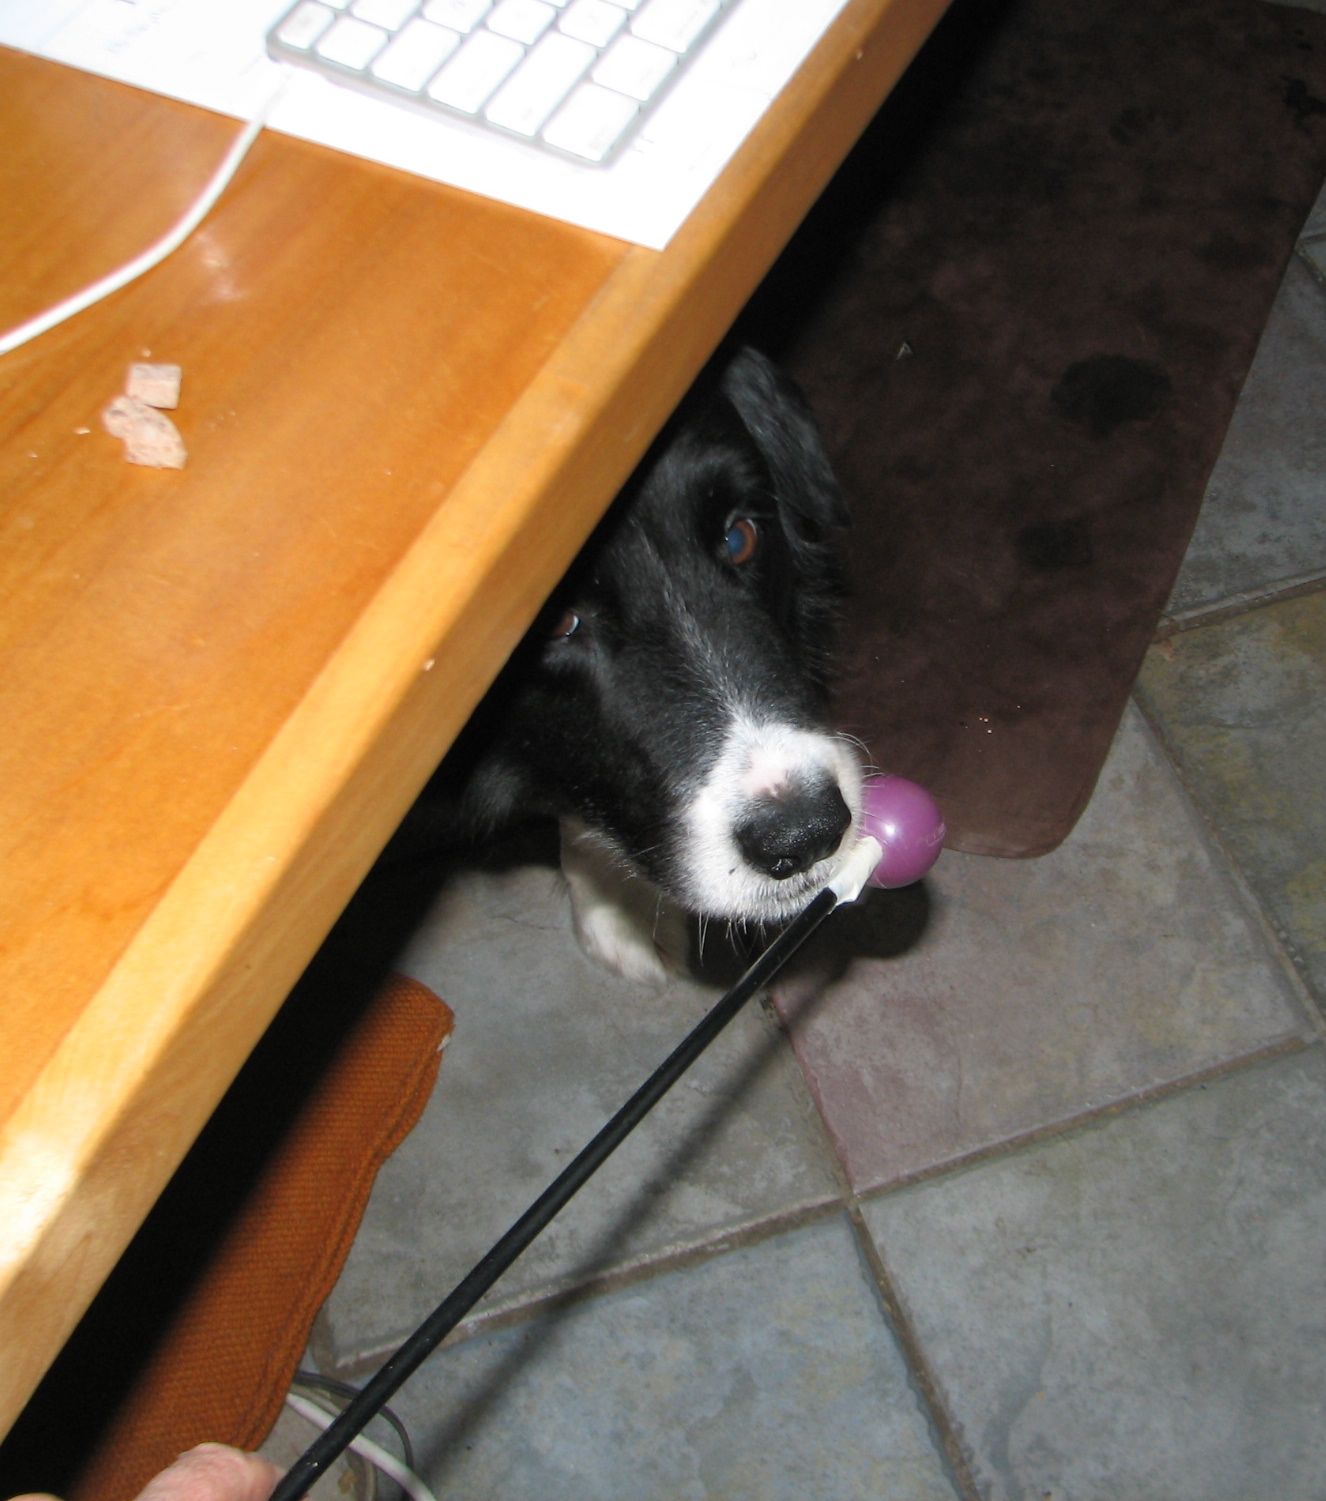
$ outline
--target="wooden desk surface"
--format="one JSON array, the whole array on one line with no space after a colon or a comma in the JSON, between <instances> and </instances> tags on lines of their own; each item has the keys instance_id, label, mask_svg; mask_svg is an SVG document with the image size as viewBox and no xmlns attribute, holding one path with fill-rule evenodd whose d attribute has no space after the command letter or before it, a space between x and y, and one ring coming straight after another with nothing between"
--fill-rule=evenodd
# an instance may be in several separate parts
<instances>
[{"instance_id":1,"label":"wooden desk surface","mask_svg":"<svg viewBox=\"0 0 1326 1501\"><path fill-rule=\"evenodd\" d=\"M631 467L944 8L945 0L854 0L675 241L662 253L632 247L266 133L213 213L171 260L98 307L0 360L0 1344L0 1436L8 1427L402 814ZM187 207L237 132L233 122L0 48L0 325L6 329L139 252ZM191 453L182 473L130 467L97 419L145 351L185 369L178 422Z\"/></svg>"}]
</instances>

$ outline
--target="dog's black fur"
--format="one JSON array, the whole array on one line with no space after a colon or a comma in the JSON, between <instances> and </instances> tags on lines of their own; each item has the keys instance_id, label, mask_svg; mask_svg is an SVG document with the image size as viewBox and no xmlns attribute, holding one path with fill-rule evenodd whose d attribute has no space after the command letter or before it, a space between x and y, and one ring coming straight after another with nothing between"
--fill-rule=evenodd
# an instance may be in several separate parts
<instances>
[{"instance_id":1,"label":"dog's black fur","mask_svg":"<svg viewBox=\"0 0 1326 1501\"><path fill-rule=\"evenodd\" d=\"M559 818L573 845L590 843L691 911L740 920L785 917L845 840L856 812L855 760L824 727L825 682L840 578L832 536L848 517L808 408L793 387L764 357L744 349L698 385L666 428L486 701L442 773L449 780L467 763L461 806L470 824L488 829L529 813ZM582 940L616 967L632 970L585 931L583 911L576 914ZM702 860L695 849L726 820L729 826ZM749 866L729 882L724 863ZM598 889L589 904L610 900Z\"/></svg>"}]
</instances>

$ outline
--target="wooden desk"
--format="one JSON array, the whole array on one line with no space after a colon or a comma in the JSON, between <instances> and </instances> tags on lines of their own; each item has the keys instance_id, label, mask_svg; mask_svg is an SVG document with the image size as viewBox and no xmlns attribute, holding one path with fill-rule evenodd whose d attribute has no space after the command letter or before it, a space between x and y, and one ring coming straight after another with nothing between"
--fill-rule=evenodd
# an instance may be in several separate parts
<instances>
[{"instance_id":1,"label":"wooden desk","mask_svg":"<svg viewBox=\"0 0 1326 1501\"><path fill-rule=\"evenodd\" d=\"M261 137L220 205L181 251L133 287L0 361L0 1434L4 1434L387 837L603 509L940 14L947 0L854 0L681 233L663 253L634 248L270 134ZM138 253L186 208L237 132L234 122L0 49L0 326L9 327ZM144 350L185 369L178 421L192 455L182 473L130 467L97 415Z\"/></svg>"}]
</instances>

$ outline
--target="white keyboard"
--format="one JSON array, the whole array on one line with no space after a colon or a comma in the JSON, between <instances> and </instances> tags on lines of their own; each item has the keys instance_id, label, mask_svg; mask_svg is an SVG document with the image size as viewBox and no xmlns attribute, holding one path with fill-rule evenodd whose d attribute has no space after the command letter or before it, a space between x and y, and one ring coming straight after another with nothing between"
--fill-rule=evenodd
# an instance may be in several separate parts
<instances>
[{"instance_id":1,"label":"white keyboard","mask_svg":"<svg viewBox=\"0 0 1326 1501\"><path fill-rule=\"evenodd\" d=\"M457 117L585 163L607 164L636 130L712 32L721 15L741 0L298 0L267 32L268 53L385 99Z\"/></svg>"}]
</instances>

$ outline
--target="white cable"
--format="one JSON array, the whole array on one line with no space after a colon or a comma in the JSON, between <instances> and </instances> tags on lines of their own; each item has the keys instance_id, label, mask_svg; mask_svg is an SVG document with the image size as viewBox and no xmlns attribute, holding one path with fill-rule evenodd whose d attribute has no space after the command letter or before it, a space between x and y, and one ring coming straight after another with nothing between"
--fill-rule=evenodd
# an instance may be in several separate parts
<instances>
[{"instance_id":1,"label":"white cable","mask_svg":"<svg viewBox=\"0 0 1326 1501\"><path fill-rule=\"evenodd\" d=\"M437 1501L422 1480L393 1456L361 1433L351 1441L349 1447L366 1459L417 1501ZM294 1392L286 1394L285 1402L295 1411L319 1428L326 1430L334 1420L335 1415L314 1402Z\"/></svg>"},{"instance_id":2,"label":"white cable","mask_svg":"<svg viewBox=\"0 0 1326 1501\"><path fill-rule=\"evenodd\" d=\"M165 235L137 257L86 288L0 336L0 357L127 285L163 260L183 242L204 219L228 185L262 128L271 109L285 86L284 80L258 113L242 130L206 187L178 223Z\"/></svg>"}]
</instances>

